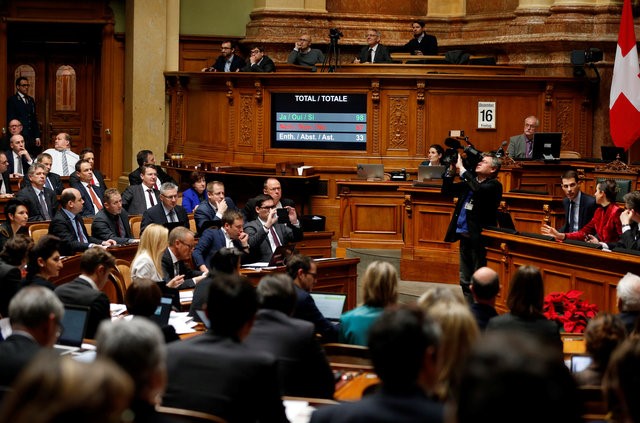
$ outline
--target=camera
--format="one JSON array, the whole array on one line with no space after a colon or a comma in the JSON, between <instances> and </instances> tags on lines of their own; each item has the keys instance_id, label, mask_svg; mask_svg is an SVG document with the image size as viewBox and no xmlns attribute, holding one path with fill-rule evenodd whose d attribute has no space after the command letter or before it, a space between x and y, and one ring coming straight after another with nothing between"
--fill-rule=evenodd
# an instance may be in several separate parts
<instances>
[{"instance_id":1,"label":"camera","mask_svg":"<svg viewBox=\"0 0 640 423\"><path fill-rule=\"evenodd\" d=\"M571 52L571 63L575 66L580 66L584 65L588 63L594 63L603 60L603 53L601 49L595 48L588 48L584 50L575 50Z\"/></svg>"},{"instance_id":2,"label":"camera","mask_svg":"<svg viewBox=\"0 0 640 423\"><path fill-rule=\"evenodd\" d=\"M333 28L329 30L329 37L332 41L336 42L341 38L343 37L343 33L337 28Z\"/></svg>"},{"instance_id":3,"label":"camera","mask_svg":"<svg viewBox=\"0 0 640 423\"><path fill-rule=\"evenodd\" d=\"M458 150L462 150L465 155L463 158L463 164L465 168L471 171L475 171L476 166L482 159L482 152L478 150L469 142L468 137L455 137L457 138L448 137L444 143L448 147L445 151L441 160L442 164L449 167L457 162L458 158ZM460 141L466 142L467 146L463 147Z\"/></svg>"}]
</instances>

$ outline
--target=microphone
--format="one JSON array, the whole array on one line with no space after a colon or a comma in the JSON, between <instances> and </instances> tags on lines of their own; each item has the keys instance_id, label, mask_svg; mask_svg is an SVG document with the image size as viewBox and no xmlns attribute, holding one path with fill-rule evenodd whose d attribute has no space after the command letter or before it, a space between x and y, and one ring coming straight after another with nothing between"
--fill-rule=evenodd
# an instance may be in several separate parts
<instances>
[{"instance_id":1,"label":"microphone","mask_svg":"<svg viewBox=\"0 0 640 423\"><path fill-rule=\"evenodd\" d=\"M496 157L498 157L500 158L505 156L505 152L504 147L506 147L508 143L506 140L504 140L499 148L496 153Z\"/></svg>"}]
</instances>

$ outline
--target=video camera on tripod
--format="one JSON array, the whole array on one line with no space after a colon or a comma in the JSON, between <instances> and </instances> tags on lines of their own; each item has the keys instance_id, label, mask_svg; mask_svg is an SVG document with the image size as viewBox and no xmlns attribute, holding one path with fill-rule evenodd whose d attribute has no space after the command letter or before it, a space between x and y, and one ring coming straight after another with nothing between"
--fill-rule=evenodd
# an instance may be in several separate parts
<instances>
[{"instance_id":1,"label":"video camera on tripod","mask_svg":"<svg viewBox=\"0 0 640 423\"><path fill-rule=\"evenodd\" d=\"M339 39L343 37L343 33L337 28L331 28L329 31L329 36L330 42L327 53L323 62L322 66L321 71L335 72L339 65L339 54L338 43Z\"/></svg>"}]
</instances>

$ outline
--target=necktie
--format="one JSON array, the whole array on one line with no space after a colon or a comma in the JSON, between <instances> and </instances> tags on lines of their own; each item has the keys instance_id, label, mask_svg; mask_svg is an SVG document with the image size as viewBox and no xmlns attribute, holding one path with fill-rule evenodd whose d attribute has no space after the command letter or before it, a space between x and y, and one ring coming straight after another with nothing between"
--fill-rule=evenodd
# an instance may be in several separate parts
<instances>
[{"instance_id":1,"label":"necktie","mask_svg":"<svg viewBox=\"0 0 640 423\"><path fill-rule=\"evenodd\" d=\"M102 205L93 188L91 184L87 184L87 189L91 197L93 203L97 210L102 210Z\"/></svg>"},{"instance_id":2,"label":"necktie","mask_svg":"<svg viewBox=\"0 0 640 423\"><path fill-rule=\"evenodd\" d=\"M76 224L76 229L78 233L78 238L81 243L86 243L87 241L82 228L83 224L80 222L80 218L76 216L75 220Z\"/></svg>"},{"instance_id":3,"label":"necktie","mask_svg":"<svg viewBox=\"0 0 640 423\"><path fill-rule=\"evenodd\" d=\"M0 194L4 194L6 193L6 189L3 178L0 174Z\"/></svg>"},{"instance_id":4,"label":"necktie","mask_svg":"<svg viewBox=\"0 0 640 423\"><path fill-rule=\"evenodd\" d=\"M154 198L153 191L152 189L147 189L147 191L149 199L151 206L154 206L155 204Z\"/></svg>"},{"instance_id":5,"label":"necktie","mask_svg":"<svg viewBox=\"0 0 640 423\"><path fill-rule=\"evenodd\" d=\"M176 215L174 210L172 210L167 214L167 218L168 222L177 222L177 220Z\"/></svg>"},{"instance_id":6,"label":"necktie","mask_svg":"<svg viewBox=\"0 0 640 423\"><path fill-rule=\"evenodd\" d=\"M277 247L281 246L281 244L280 242L273 226L271 226L270 231L271 234L275 245Z\"/></svg>"},{"instance_id":7,"label":"necktie","mask_svg":"<svg viewBox=\"0 0 640 423\"><path fill-rule=\"evenodd\" d=\"M60 153L62 153L62 158L61 156L62 162L62 166L63 176L69 176L69 168L66 156L66 152L64 150Z\"/></svg>"},{"instance_id":8,"label":"necktie","mask_svg":"<svg viewBox=\"0 0 640 423\"><path fill-rule=\"evenodd\" d=\"M375 50L374 52L373 48L370 48L369 51L369 61L372 63L374 63Z\"/></svg>"},{"instance_id":9,"label":"necktie","mask_svg":"<svg viewBox=\"0 0 640 423\"><path fill-rule=\"evenodd\" d=\"M51 189L51 190L55 190L54 189L49 178L47 178L49 177L45 178L45 186Z\"/></svg>"},{"instance_id":10,"label":"necktie","mask_svg":"<svg viewBox=\"0 0 640 423\"><path fill-rule=\"evenodd\" d=\"M44 220L50 220L50 217L46 203L44 195L44 191L40 191L39 196L39 200L42 211L42 214L44 218Z\"/></svg>"},{"instance_id":11,"label":"necktie","mask_svg":"<svg viewBox=\"0 0 640 423\"><path fill-rule=\"evenodd\" d=\"M532 149L533 143L531 140L527 140L526 145L526 158L531 158L532 156Z\"/></svg>"},{"instance_id":12,"label":"necktie","mask_svg":"<svg viewBox=\"0 0 640 423\"><path fill-rule=\"evenodd\" d=\"M570 232L574 232L574 202L570 200L569 204L569 208L568 215L569 213L568 220L568 228Z\"/></svg>"},{"instance_id":13,"label":"necktie","mask_svg":"<svg viewBox=\"0 0 640 423\"><path fill-rule=\"evenodd\" d=\"M116 218L116 225L119 237L124 237L126 236L123 223L122 222L121 217L117 215Z\"/></svg>"},{"instance_id":14,"label":"necktie","mask_svg":"<svg viewBox=\"0 0 640 423\"><path fill-rule=\"evenodd\" d=\"M25 96L22 97L24 103L27 105L29 104L28 101L27 97Z\"/></svg>"},{"instance_id":15,"label":"necktie","mask_svg":"<svg viewBox=\"0 0 640 423\"><path fill-rule=\"evenodd\" d=\"M180 273L179 266L179 262L174 262L174 277L179 275Z\"/></svg>"},{"instance_id":16,"label":"necktie","mask_svg":"<svg viewBox=\"0 0 640 423\"><path fill-rule=\"evenodd\" d=\"M14 156L15 168L15 173L22 174L23 174L22 163L21 157L20 155L16 155Z\"/></svg>"}]
</instances>

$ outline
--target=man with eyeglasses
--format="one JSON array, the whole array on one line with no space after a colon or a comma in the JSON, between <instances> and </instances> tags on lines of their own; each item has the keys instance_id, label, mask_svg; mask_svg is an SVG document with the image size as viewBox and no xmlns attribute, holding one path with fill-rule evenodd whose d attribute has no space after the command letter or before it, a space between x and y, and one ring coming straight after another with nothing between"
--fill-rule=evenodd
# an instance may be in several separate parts
<instances>
[{"instance_id":1,"label":"man with eyeglasses","mask_svg":"<svg viewBox=\"0 0 640 423\"><path fill-rule=\"evenodd\" d=\"M6 152L0 151L0 176L1 174L0 183L0 198L5 198L12 197L13 192L11 187L10 174L8 170L9 160L8 162Z\"/></svg>"},{"instance_id":2,"label":"man with eyeglasses","mask_svg":"<svg viewBox=\"0 0 640 423\"><path fill-rule=\"evenodd\" d=\"M8 127L9 130L7 134L5 134L0 142L0 150L5 151L10 148L9 143L10 139L15 135L19 135L22 134L23 126L19 120L14 119L9 122Z\"/></svg>"},{"instance_id":3,"label":"man with eyeglasses","mask_svg":"<svg viewBox=\"0 0 640 423\"><path fill-rule=\"evenodd\" d=\"M26 148L34 158L41 150L41 135L37 118L36 109L36 104L34 98L28 95L30 84L29 80L25 76L21 76L16 79L16 94L8 98L7 103L7 121L10 122L15 119L23 125L20 132L24 137L26 141Z\"/></svg>"},{"instance_id":4,"label":"man with eyeglasses","mask_svg":"<svg viewBox=\"0 0 640 423\"><path fill-rule=\"evenodd\" d=\"M575 170L569 170L564 172L561 178L562 185L561 186L566 196L563 200L563 205L565 213L565 223L558 231L546 224L542 225L541 234L555 236L559 233L569 233L577 231L591 221L597 208L596 199L592 196L581 192L581 184L578 174Z\"/></svg>"},{"instance_id":5,"label":"man with eyeglasses","mask_svg":"<svg viewBox=\"0 0 640 423\"><path fill-rule=\"evenodd\" d=\"M173 299L173 306L180 307L179 289L192 289L207 275L200 271L192 269L188 264L192 253L197 243L193 232L187 228L180 226L170 230L168 242L170 244L164 252L161 260L162 268L164 273L165 281L169 281L179 275L184 276L184 281L178 288L169 288L163 281L160 284L163 294Z\"/></svg>"},{"instance_id":6,"label":"man with eyeglasses","mask_svg":"<svg viewBox=\"0 0 640 423\"><path fill-rule=\"evenodd\" d=\"M221 54L212 66L202 69L203 72L238 72L245 64L244 60L239 56L235 54L236 49L231 40L226 40L221 43Z\"/></svg>"},{"instance_id":7,"label":"man with eyeglasses","mask_svg":"<svg viewBox=\"0 0 640 423\"><path fill-rule=\"evenodd\" d=\"M160 192L160 203L144 211L141 226L141 234L149 224L154 223L162 225L172 229L177 226L183 226L189 229L189 221L188 216L184 208L177 204L178 194L178 186L169 182L161 185Z\"/></svg>"},{"instance_id":8,"label":"man with eyeglasses","mask_svg":"<svg viewBox=\"0 0 640 423\"><path fill-rule=\"evenodd\" d=\"M389 50L386 46L380 44L381 32L376 29L368 29L366 36L367 45L362 48L358 56L355 58L354 63L391 63L392 61Z\"/></svg>"},{"instance_id":9,"label":"man with eyeglasses","mask_svg":"<svg viewBox=\"0 0 640 423\"><path fill-rule=\"evenodd\" d=\"M254 46L251 50L251 54L248 60L246 65L240 70L243 72L275 72L276 70L275 64L272 59L265 55L263 46Z\"/></svg>"},{"instance_id":10,"label":"man with eyeglasses","mask_svg":"<svg viewBox=\"0 0 640 423\"><path fill-rule=\"evenodd\" d=\"M311 48L311 36L308 34L302 34L299 39L295 44L293 49L289 55L286 63L310 67L312 67L315 71L316 64L324 62L324 56L320 49Z\"/></svg>"},{"instance_id":11,"label":"man with eyeglasses","mask_svg":"<svg viewBox=\"0 0 640 423\"><path fill-rule=\"evenodd\" d=\"M524 128L523 133L510 138L508 149L509 156L513 159L522 159L524 158L529 159L533 157L533 141L539 122L538 118L534 116L528 116L524 121Z\"/></svg>"}]
</instances>

